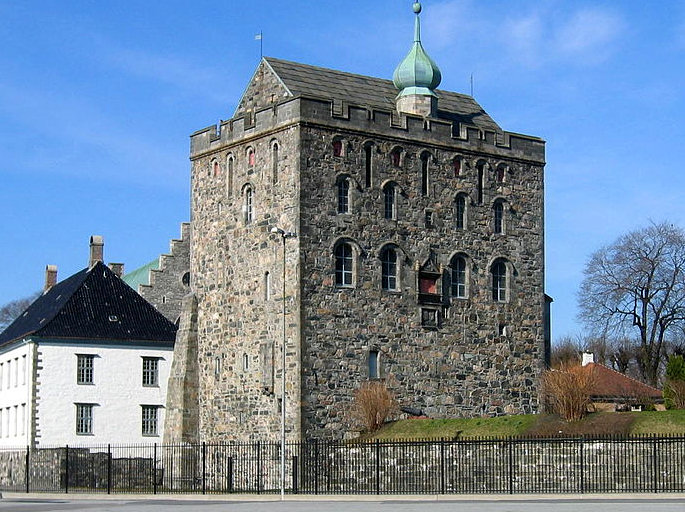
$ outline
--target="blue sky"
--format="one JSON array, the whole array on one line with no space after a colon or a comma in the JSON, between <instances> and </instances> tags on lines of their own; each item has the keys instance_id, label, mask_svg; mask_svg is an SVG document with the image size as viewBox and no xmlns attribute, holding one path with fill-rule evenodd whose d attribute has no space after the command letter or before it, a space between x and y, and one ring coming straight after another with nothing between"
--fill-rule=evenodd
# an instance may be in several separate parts
<instances>
[{"instance_id":1,"label":"blue sky","mask_svg":"<svg viewBox=\"0 0 685 512\"><path fill-rule=\"evenodd\" d=\"M0 1L0 260L0 304L41 289L45 264L57 264L62 279L86 266L89 235L104 235L106 261L124 262L130 271L168 250L169 239L180 235L180 223L189 219L188 134L230 116L259 59L259 44L253 36L263 30L265 55L364 74L388 78L411 46L413 21L410 0L346 1L225 1L105 2L90 0L20 2ZM666 219L685 228L683 166L685 139L685 2L520 0L424 0L422 20L424 46L443 71L442 89L469 93L469 76L474 73L474 96L504 129L547 139L546 196L546 287L553 299L553 337L583 332L576 319L576 294L590 253L629 230Z\"/></svg>"}]
</instances>

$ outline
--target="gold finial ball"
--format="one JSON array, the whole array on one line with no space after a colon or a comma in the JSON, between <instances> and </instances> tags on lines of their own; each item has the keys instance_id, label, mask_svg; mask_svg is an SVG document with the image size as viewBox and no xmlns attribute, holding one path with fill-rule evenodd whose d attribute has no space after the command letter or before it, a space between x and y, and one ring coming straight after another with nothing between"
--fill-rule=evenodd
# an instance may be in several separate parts
<instances>
[{"instance_id":1,"label":"gold finial ball","mask_svg":"<svg viewBox=\"0 0 685 512\"><path fill-rule=\"evenodd\" d=\"M421 12L422 8L421 4L419 2L415 2L413 5L413 12L417 14L418 14Z\"/></svg>"}]
</instances>

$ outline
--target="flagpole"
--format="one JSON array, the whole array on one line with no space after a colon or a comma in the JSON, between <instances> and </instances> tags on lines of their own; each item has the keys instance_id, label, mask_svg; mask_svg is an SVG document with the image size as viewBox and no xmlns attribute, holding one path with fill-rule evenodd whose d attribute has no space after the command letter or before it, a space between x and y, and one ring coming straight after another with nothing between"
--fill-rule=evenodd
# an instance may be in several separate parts
<instances>
[{"instance_id":1,"label":"flagpole","mask_svg":"<svg viewBox=\"0 0 685 512\"><path fill-rule=\"evenodd\" d=\"M255 36L255 39L259 40L260 44L260 61L263 57L263 33L261 30L260 33Z\"/></svg>"}]
</instances>

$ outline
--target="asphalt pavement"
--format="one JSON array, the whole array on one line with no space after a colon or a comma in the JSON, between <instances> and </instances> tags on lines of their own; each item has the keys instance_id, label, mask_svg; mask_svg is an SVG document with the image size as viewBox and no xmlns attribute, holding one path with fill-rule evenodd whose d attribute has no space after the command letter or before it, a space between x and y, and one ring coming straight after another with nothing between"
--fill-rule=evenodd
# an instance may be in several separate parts
<instances>
[{"instance_id":1,"label":"asphalt pavement","mask_svg":"<svg viewBox=\"0 0 685 512\"><path fill-rule=\"evenodd\" d=\"M441 512L534 512L577 512L584 511L619 512L685 512L685 494L593 495L524 495L518 496L500 495L380 496L287 496L283 502L278 496L230 495L199 496L79 495L54 495L6 493L0 501L0 512L42 512L65 511L114 512L179 512L183 511L232 512L412 512L420 511Z\"/></svg>"}]
</instances>

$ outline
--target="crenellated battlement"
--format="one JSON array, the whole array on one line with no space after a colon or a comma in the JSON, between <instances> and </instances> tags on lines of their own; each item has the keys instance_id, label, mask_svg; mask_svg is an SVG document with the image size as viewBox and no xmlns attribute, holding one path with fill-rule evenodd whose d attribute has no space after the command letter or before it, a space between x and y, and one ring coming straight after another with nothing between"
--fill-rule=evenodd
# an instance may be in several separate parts
<instances>
[{"instance_id":1,"label":"crenellated battlement","mask_svg":"<svg viewBox=\"0 0 685 512\"><path fill-rule=\"evenodd\" d=\"M454 149L456 143L466 149L485 150L507 157L512 157L544 163L545 141L539 138L511 132L490 130L473 125L441 118L423 118L387 110L356 105L341 101L298 96L259 110L208 127L191 134L190 158L195 159L235 143L261 137L266 133L284 128L294 123L319 124L343 131L360 131L385 137L410 140L437 146L444 145Z\"/></svg>"}]
</instances>

